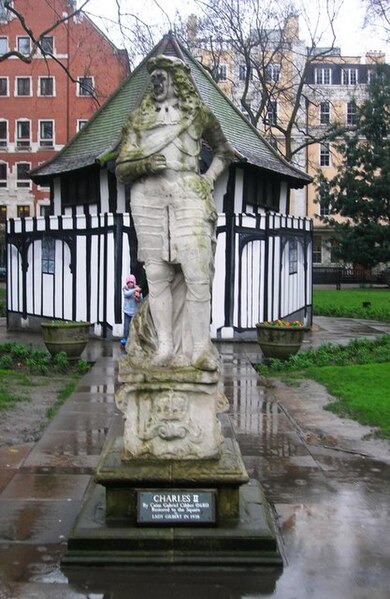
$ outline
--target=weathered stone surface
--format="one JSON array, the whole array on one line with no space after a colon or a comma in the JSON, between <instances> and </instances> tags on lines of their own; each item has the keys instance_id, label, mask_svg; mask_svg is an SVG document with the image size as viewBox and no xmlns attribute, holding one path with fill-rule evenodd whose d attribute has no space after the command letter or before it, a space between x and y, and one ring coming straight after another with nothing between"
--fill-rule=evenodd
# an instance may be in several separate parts
<instances>
[{"instance_id":1,"label":"weathered stone surface","mask_svg":"<svg viewBox=\"0 0 390 599\"><path fill-rule=\"evenodd\" d=\"M167 380L167 369L161 369L148 372L128 371L127 376L128 382L121 385L116 394L116 405L124 413L124 450L122 458L125 460L137 458L154 457L170 460L192 460L219 457L222 440L220 423L217 414L228 409L228 403L225 396L220 392L216 383L216 373L197 371L194 367L181 370L168 369L168 373L174 375Z\"/></svg>"},{"instance_id":2,"label":"weathered stone surface","mask_svg":"<svg viewBox=\"0 0 390 599\"><path fill-rule=\"evenodd\" d=\"M153 89L144 96L139 107L129 115L124 131L116 164L116 174L120 182L131 185L131 209L137 235L139 260L144 262L150 295L133 319L131 334L127 343L127 361L134 367L148 368L154 365L172 367L192 365L200 370L213 371L218 370L219 360L210 340L210 292L214 271L215 234L217 215L212 195L215 181L231 162L234 153L213 113L201 100L192 82L188 65L177 57L160 55L150 59L147 65ZM200 173L199 165L203 140L207 140L212 158L205 173Z\"/></svg>"}]
</instances>

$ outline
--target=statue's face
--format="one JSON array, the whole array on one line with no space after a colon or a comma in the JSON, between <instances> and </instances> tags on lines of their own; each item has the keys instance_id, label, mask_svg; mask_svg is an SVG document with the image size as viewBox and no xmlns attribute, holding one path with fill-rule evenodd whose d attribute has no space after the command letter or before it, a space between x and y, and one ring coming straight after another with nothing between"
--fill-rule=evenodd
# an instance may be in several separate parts
<instances>
[{"instance_id":1,"label":"statue's face","mask_svg":"<svg viewBox=\"0 0 390 599\"><path fill-rule=\"evenodd\" d=\"M153 86L153 93L154 97L157 102L162 102L168 98L169 96L171 86L169 74L165 70L159 69L155 69L151 74L151 79Z\"/></svg>"}]
</instances>

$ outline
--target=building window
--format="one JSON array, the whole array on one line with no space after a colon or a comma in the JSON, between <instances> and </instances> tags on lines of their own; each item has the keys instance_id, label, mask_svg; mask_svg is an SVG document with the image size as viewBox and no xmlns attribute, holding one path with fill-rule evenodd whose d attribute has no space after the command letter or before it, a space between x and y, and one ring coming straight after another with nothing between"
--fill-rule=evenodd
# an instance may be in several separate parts
<instances>
[{"instance_id":1,"label":"building window","mask_svg":"<svg viewBox=\"0 0 390 599\"><path fill-rule=\"evenodd\" d=\"M330 214L330 206L329 199L320 194L319 200L320 208L320 216L326 216Z\"/></svg>"},{"instance_id":2,"label":"building window","mask_svg":"<svg viewBox=\"0 0 390 599\"><path fill-rule=\"evenodd\" d=\"M330 150L329 143L324 143L320 145L320 166L330 166Z\"/></svg>"},{"instance_id":3,"label":"building window","mask_svg":"<svg viewBox=\"0 0 390 599\"><path fill-rule=\"evenodd\" d=\"M19 53L25 55L29 55L31 51L31 41L30 37L25 36L27 37L18 37L17 42L17 49Z\"/></svg>"},{"instance_id":4,"label":"building window","mask_svg":"<svg viewBox=\"0 0 390 599\"><path fill-rule=\"evenodd\" d=\"M8 77L0 77L0 96L8 96Z\"/></svg>"},{"instance_id":5,"label":"building window","mask_svg":"<svg viewBox=\"0 0 390 599\"><path fill-rule=\"evenodd\" d=\"M338 261L338 252L339 244L335 241L332 240L330 243L330 259L331 263L337 263Z\"/></svg>"},{"instance_id":6,"label":"building window","mask_svg":"<svg viewBox=\"0 0 390 599\"><path fill-rule=\"evenodd\" d=\"M77 122L77 132L78 132L86 125L88 121L85 119L78 119Z\"/></svg>"},{"instance_id":7,"label":"building window","mask_svg":"<svg viewBox=\"0 0 390 599\"><path fill-rule=\"evenodd\" d=\"M31 143L31 132L30 121L22 120L24 121L17 121L16 132L16 144L18 148L26 148L30 147Z\"/></svg>"},{"instance_id":8,"label":"building window","mask_svg":"<svg viewBox=\"0 0 390 599\"><path fill-rule=\"evenodd\" d=\"M85 76L87 77L79 77L78 80L78 95L81 96L93 96L94 92L94 85L93 78L89 76Z\"/></svg>"},{"instance_id":9,"label":"building window","mask_svg":"<svg viewBox=\"0 0 390 599\"><path fill-rule=\"evenodd\" d=\"M28 173L31 168L31 164L29 163L20 162L16 164L17 179L16 186L19 188L31 188L31 180Z\"/></svg>"},{"instance_id":10,"label":"building window","mask_svg":"<svg viewBox=\"0 0 390 599\"><path fill-rule=\"evenodd\" d=\"M8 41L7 37L0 37L0 55L1 55L5 54L8 50Z\"/></svg>"},{"instance_id":11,"label":"building window","mask_svg":"<svg viewBox=\"0 0 390 599\"><path fill-rule=\"evenodd\" d=\"M45 217L50 216L51 212L51 210L50 206L44 205L40 205L39 207L40 215L41 217ZM41 187L40 185L39 187Z\"/></svg>"},{"instance_id":12,"label":"building window","mask_svg":"<svg viewBox=\"0 0 390 599\"><path fill-rule=\"evenodd\" d=\"M355 102L353 101L352 101L347 103L347 115L346 122L347 120L347 125L356 125L357 121L357 107Z\"/></svg>"},{"instance_id":13,"label":"building window","mask_svg":"<svg viewBox=\"0 0 390 599\"><path fill-rule=\"evenodd\" d=\"M226 81L227 79L227 65L225 64L220 64L217 69L217 75L218 81Z\"/></svg>"},{"instance_id":14,"label":"building window","mask_svg":"<svg viewBox=\"0 0 390 599\"><path fill-rule=\"evenodd\" d=\"M1 121L0 122L0 148L6 148L8 145L8 125L7 121L3 120Z\"/></svg>"},{"instance_id":15,"label":"building window","mask_svg":"<svg viewBox=\"0 0 390 599\"><path fill-rule=\"evenodd\" d=\"M39 145L42 147L54 147L54 121L50 120L43 120L39 122Z\"/></svg>"},{"instance_id":16,"label":"building window","mask_svg":"<svg viewBox=\"0 0 390 599\"><path fill-rule=\"evenodd\" d=\"M16 77L16 81L15 94L17 96L31 96L31 78L29 77Z\"/></svg>"},{"instance_id":17,"label":"building window","mask_svg":"<svg viewBox=\"0 0 390 599\"><path fill-rule=\"evenodd\" d=\"M269 101L267 107L267 124L270 125L276 125L277 123L277 102L275 101Z\"/></svg>"},{"instance_id":18,"label":"building window","mask_svg":"<svg viewBox=\"0 0 390 599\"><path fill-rule=\"evenodd\" d=\"M53 36L43 36L40 43L42 52L45 54L53 54L54 50Z\"/></svg>"},{"instance_id":19,"label":"building window","mask_svg":"<svg viewBox=\"0 0 390 599\"><path fill-rule=\"evenodd\" d=\"M8 96L8 77L0 77L0 96Z\"/></svg>"},{"instance_id":20,"label":"building window","mask_svg":"<svg viewBox=\"0 0 390 599\"><path fill-rule=\"evenodd\" d=\"M298 245L297 240L290 240L289 243L289 274L296 274L298 270Z\"/></svg>"},{"instance_id":21,"label":"building window","mask_svg":"<svg viewBox=\"0 0 390 599\"><path fill-rule=\"evenodd\" d=\"M5 225L7 220L7 206L2 205L1 207L0 205L0 224Z\"/></svg>"},{"instance_id":22,"label":"building window","mask_svg":"<svg viewBox=\"0 0 390 599\"><path fill-rule=\"evenodd\" d=\"M46 237L42 239L42 274L54 274L55 270L55 239L50 237Z\"/></svg>"},{"instance_id":23,"label":"building window","mask_svg":"<svg viewBox=\"0 0 390 599\"><path fill-rule=\"evenodd\" d=\"M278 82L280 77L280 64L271 64L267 66L266 66L265 70L266 80L269 82Z\"/></svg>"},{"instance_id":24,"label":"building window","mask_svg":"<svg viewBox=\"0 0 390 599\"><path fill-rule=\"evenodd\" d=\"M279 211L280 191L280 180L275 177L264 177L253 167L248 167L244 172L243 193L244 208L243 212L245 212L250 205L250 211L256 210L260 207L266 210Z\"/></svg>"},{"instance_id":25,"label":"building window","mask_svg":"<svg viewBox=\"0 0 390 599\"><path fill-rule=\"evenodd\" d=\"M354 68L351 68L347 69L342 69L342 84L345 85L356 85L358 82L358 70Z\"/></svg>"},{"instance_id":26,"label":"building window","mask_svg":"<svg viewBox=\"0 0 390 599\"><path fill-rule=\"evenodd\" d=\"M39 80L39 95L42 96L54 96L54 77L40 77Z\"/></svg>"},{"instance_id":27,"label":"building window","mask_svg":"<svg viewBox=\"0 0 390 599\"><path fill-rule=\"evenodd\" d=\"M313 263L320 264L322 263L322 249L321 238L314 237L313 242L313 251L312 255L313 259Z\"/></svg>"},{"instance_id":28,"label":"building window","mask_svg":"<svg viewBox=\"0 0 390 599\"><path fill-rule=\"evenodd\" d=\"M17 216L18 218L29 217L30 215L30 207L25 205L18 205L17 208Z\"/></svg>"},{"instance_id":29,"label":"building window","mask_svg":"<svg viewBox=\"0 0 390 599\"><path fill-rule=\"evenodd\" d=\"M1 161L0 166L0 188L6 188L8 185L8 172L7 163Z\"/></svg>"},{"instance_id":30,"label":"building window","mask_svg":"<svg viewBox=\"0 0 390 599\"><path fill-rule=\"evenodd\" d=\"M325 101L320 103L320 124L323 125L328 125L330 122L330 103L329 101Z\"/></svg>"},{"instance_id":31,"label":"building window","mask_svg":"<svg viewBox=\"0 0 390 599\"><path fill-rule=\"evenodd\" d=\"M247 67L245 63L239 65L239 80L241 81L245 81L247 76ZM253 71L250 67L249 69L249 79L252 80L253 80Z\"/></svg>"},{"instance_id":32,"label":"building window","mask_svg":"<svg viewBox=\"0 0 390 599\"><path fill-rule=\"evenodd\" d=\"M319 67L315 69L315 83L319 85L330 85L331 83L331 69L327 67L323 67L319 68Z\"/></svg>"}]
</instances>

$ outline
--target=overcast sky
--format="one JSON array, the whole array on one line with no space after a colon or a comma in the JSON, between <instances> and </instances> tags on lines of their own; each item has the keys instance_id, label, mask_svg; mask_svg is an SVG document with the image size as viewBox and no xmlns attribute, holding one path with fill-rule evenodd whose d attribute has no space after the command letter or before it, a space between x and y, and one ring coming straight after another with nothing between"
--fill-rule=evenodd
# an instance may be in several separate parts
<instances>
[{"instance_id":1,"label":"overcast sky","mask_svg":"<svg viewBox=\"0 0 390 599\"><path fill-rule=\"evenodd\" d=\"M364 0L344 0L335 29L337 37L336 43L341 49L343 55L362 55L369 50L382 50L387 51L387 57L389 61L390 47L383 42L380 33L368 30L362 31L364 16ZM170 29L170 19L172 23L177 9L184 16L196 12L192 0L121 0L122 5L126 7L127 12L136 12L150 25L160 26L164 34ZM115 21L115 12L116 2L112 0L91 0L86 9L98 15L110 15ZM318 13L317 3L323 3L328 0L295 0L301 2L312 11L312 17L315 18ZM301 20L301 34L304 35L304 24ZM328 40L324 38L320 45L325 45ZM337 3L342 0L329 0ZM120 40L112 40L117 44Z\"/></svg>"}]
</instances>

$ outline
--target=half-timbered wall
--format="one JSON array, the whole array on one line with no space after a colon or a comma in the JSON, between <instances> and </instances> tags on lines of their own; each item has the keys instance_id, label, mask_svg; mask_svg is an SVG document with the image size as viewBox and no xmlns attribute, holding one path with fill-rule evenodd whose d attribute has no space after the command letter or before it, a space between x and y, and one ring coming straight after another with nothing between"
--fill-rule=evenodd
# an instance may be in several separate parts
<instances>
[{"instance_id":1,"label":"half-timbered wall","mask_svg":"<svg viewBox=\"0 0 390 599\"><path fill-rule=\"evenodd\" d=\"M126 213L17 219L8 221L7 241L8 279L7 289L10 326L19 324L33 328L44 318L89 321L95 325L95 333L106 337L112 333L120 337L122 330L122 286L125 275L139 267L136 258L136 239L130 216ZM311 322L311 251L312 233L310 220L271 213L257 215L220 215L218 220L215 276L213 288L211 329L213 337L231 338L236 334L253 331L257 322L293 316Z\"/></svg>"}]
</instances>

